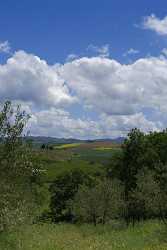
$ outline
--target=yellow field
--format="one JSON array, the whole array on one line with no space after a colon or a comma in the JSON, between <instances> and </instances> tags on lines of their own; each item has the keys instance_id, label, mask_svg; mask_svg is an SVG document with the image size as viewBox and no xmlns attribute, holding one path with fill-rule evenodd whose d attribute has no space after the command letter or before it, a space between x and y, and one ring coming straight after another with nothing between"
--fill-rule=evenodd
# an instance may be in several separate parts
<instances>
[{"instance_id":1,"label":"yellow field","mask_svg":"<svg viewBox=\"0 0 167 250\"><path fill-rule=\"evenodd\" d=\"M114 148L112 147L96 147L98 148L94 148L94 150L104 151L105 150L112 150Z\"/></svg>"},{"instance_id":2,"label":"yellow field","mask_svg":"<svg viewBox=\"0 0 167 250\"><path fill-rule=\"evenodd\" d=\"M59 146L55 146L54 149L67 149L77 147L81 145L81 143L72 143L70 144L63 144Z\"/></svg>"}]
</instances>

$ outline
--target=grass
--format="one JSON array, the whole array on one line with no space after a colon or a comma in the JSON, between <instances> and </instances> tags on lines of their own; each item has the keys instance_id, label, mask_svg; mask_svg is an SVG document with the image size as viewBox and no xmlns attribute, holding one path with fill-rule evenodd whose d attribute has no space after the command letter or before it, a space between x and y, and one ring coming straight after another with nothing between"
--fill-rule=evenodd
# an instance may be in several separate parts
<instances>
[{"instance_id":1,"label":"grass","mask_svg":"<svg viewBox=\"0 0 167 250\"><path fill-rule=\"evenodd\" d=\"M91 164L90 162L79 159L71 159L69 160L61 161L50 164L43 165L46 172L45 171L44 181L47 182L51 182L57 178L57 176L61 175L62 173L77 169L79 169L86 173L93 175L96 175L96 173L100 173L104 172L104 170L101 165L102 164L97 163Z\"/></svg>"},{"instance_id":2,"label":"grass","mask_svg":"<svg viewBox=\"0 0 167 250\"><path fill-rule=\"evenodd\" d=\"M91 161L97 163L99 163L105 165L109 164L113 155L121 152L121 149L119 148L113 148L109 150L99 150L99 148L85 149L87 148L79 149L81 148L76 148L72 151L75 152L77 155L78 153L78 159L81 159L87 161Z\"/></svg>"},{"instance_id":3,"label":"grass","mask_svg":"<svg viewBox=\"0 0 167 250\"><path fill-rule=\"evenodd\" d=\"M91 225L85 225L79 226L67 224L52 224L34 225L21 228L17 231L6 234L1 234L0 239L0 250L103 250L150 250L163 250L167 249L166 234L165 226L161 224L157 221L151 221L143 223L137 225L133 228L131 226L127 228L125 226L116 224L114 225L99 226L95 227Z\"/></svg>"}]
</instances>

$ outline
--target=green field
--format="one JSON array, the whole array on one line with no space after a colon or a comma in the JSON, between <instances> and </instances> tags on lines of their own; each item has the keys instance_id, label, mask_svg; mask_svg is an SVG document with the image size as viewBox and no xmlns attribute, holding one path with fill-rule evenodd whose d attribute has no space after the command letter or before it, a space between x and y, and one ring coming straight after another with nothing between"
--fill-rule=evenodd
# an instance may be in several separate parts
<instances>
[{"instance_id":1,"label":"green field","mask_svg":"<svg viewBox=\"0 0 167 250\"><path fill-rule=\"evenodd\" d=\"M46 151L48 150L40 151L36 151L35 155L36 159L41 162L41 166L44 180L46 182L52 182L58 176L62 173L68 171L75 169L79 169L86 172L92 174L101 173L104 171L104 167L111 163L110 162L112 155L120 152L121 148L115 148L101 147L97 148L91 147L93 148L80 147L81 144L77 143L70 144L63 144L54 147L54 150Z\"/></svg>"},{"instance_id":2,"label":"green field","mask_svg":"<svg viewBox=\"0 0 167 250\"><path fill-rule=\"evenodd\" d=\"M91 225L86 225L79 226L67 224L49 224L37 225L29 226L21 228L17 231L6 234L1 235L0 238L1 245L0 246L0 250L163 250L167 249L167 243L166 238L167 232L165 226L156 221L150 221L145 223L137 224L134 228L130 226L127 229L124 224L116 223L116 222L111 225L102 226L102 225L95 227Z\"/></svg>"},{"instance_id":3,"label":"green field","mask_svg":"<svg viewBox=\"0 0 167 250\"><path fill-rule=\"evenodd\" d=\"M94 174L98 173L103 172L103 170L102 165L98 163L92 164L90 162L79 159L74 159L76 158L68 160L62 161L57 161L57 162L45 165L43 169L44 169L44 177L45 181L50 182L52 182L56 177L65 172L67 172L75 169L79 169L90 174Z\"/></svg>"}]
</instances>

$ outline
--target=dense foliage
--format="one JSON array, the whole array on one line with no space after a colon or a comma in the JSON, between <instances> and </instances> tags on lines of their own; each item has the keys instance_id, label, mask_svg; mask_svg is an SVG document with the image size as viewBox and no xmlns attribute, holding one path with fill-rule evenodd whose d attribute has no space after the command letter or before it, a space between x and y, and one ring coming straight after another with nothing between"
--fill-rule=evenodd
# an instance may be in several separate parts
<instances>
[{"instance_id":1,"label":"dense foliage","mask_svg":"<svg viewBox=\"0 0 167 250\"><path fill-rule=\"evenodd\" d=\"M0 113L0 136L1 140L0 149L0 231L3 231L16 225L17 224L21 224L26 221L30 221L34 212L37 196L35 185L37 177L37 167L33 163L30 145L24 141L22 136L23 130L26 124L29 117L26 113L21 111L20 106L14 108L10 102L6 102L3 107Z\"/></svg>"},{"instance_id":2,"label":"dense foliage","mask_svg":"<svg viewBox=\"0 0 167 250\"><path fill-rule=\"evenodd\" d=\"M87 222L96 224L101 223L106 224L112 219L124 219L128 224L132 222L133 224L137 221L153 218L159 218L166 223L167 217L167 144L167 130L160 132L153 132L146 134L137 129L133 129L128 135L122 146L122 150L113 151L116 152L111 155L111 160L109 165L103 167L103 171L92 172L88 171L84 172L82 168L74 169L70 171L65 171L60 174L56 178L51 184L49 189L51 194L50 203L50 210L47 214L53 222L67 221L76 222ZM88 167L93 169L93 164Z\"/></svg>"},{"instance_id":3,"label":"dense foliage","mask_svg":"<svg viewBox=\"0 0 167 250\"><path fill-rule=\"evenodd\" d=\"M71 210L70 202L74 199L74 197L78 190L79 186L83 184L88 185L92 185L93 179L87 174L80 170L73 170L64 173L57 177L57 179L51 184L50 189L51 195L50 208L52 220L53 222L66 221L72 221L73 219L73 214Z\"/></svg>"},{"instance_id":4,"label":"dense foliage","mask_svg":"<svg viewBox=\"0 0 167 250\"><path fill-rule=\"evenodd\" d=\"M107 174L111 175L112 171L115 176L120 179L124 187L125 193L125 198L124 202L125 204L124 217L128 224L131 220L133 223L137 220L153 217L160 217L165 223L167 215L167 209L166 205L167 199L167 141L167 130L160 132L151 132L147 134L142 133L139 129L134 129L129 133L127 138L122 146L122 154L115 158L115 164L111 164Z\"/></svg>"},{"instance_id":5,"label":"dense foliage","mask_svg":"<svg viewBox=\"0 0 167 250\"><path fill-rule=\"evenodd\" d=\"M115 180L111 180L105 178L96 183L94 186L90 187L84 185L80 186L79 190L75 196L73 203L73 208L74 214L80 221L85 222L93 223L95 226L99 223L105 224L108 221L115 218L119 217L123 203L123 190L119 182Z\"/></svg>"}]
</instances>

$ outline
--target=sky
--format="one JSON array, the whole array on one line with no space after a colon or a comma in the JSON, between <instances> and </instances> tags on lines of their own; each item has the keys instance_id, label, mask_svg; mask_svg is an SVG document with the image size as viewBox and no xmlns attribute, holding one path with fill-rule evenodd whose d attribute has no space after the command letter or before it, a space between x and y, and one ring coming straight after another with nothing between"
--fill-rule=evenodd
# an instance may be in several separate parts
<instances>
[{"instance_id":1,"label":"sky","mask_svg":"<svg viewBox=\"0 0 167 250\"><path fill-rule=\"evenodd\" d=\"M12 100L14 104L21 104L23 109L31 115L27 128L32 135L87 139L124 137L135 126L145 132L154 131L159 131L167 127L167 6L167 0L124 0L70 0L39 0L20 0L12 1L7 0L0 3L0 102L2 103L6 100Z\"/></svg>"}]
</instances>

